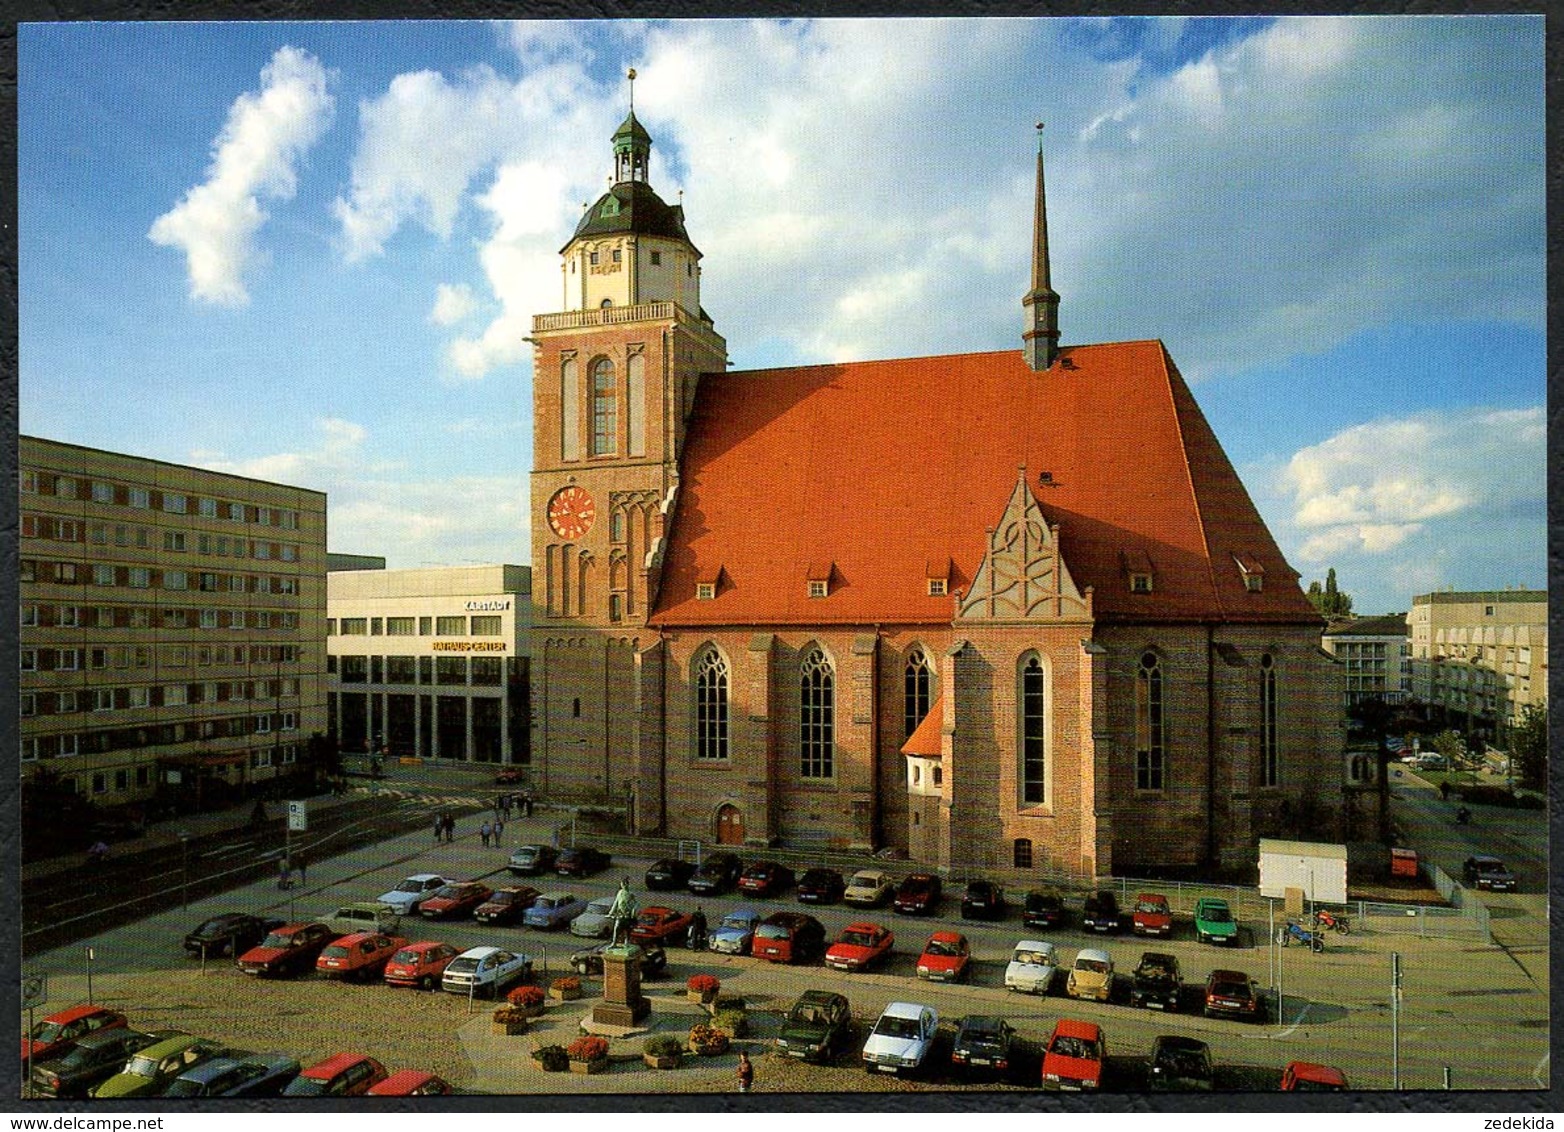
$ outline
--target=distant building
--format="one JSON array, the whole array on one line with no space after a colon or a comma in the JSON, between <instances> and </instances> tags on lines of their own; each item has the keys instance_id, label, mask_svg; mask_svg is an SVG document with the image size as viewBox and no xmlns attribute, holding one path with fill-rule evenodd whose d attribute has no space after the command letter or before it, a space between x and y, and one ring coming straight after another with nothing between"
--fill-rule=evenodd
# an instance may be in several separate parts
<instances>
[{"instance_id":1,"label":"distant building","mask_svg":"<svg viewBox=\"0 0 1564 1132\"><path fill-rule=\"evenodd\" d=\"M362 570L385 570L387 559L383 556L359 555L329 552L326 561L328 573L332 572Z\"/></svg>"},{"instance_id":2,"label":"distant building","mask_svg":"<svg viewBox=\"0 0 1564 1132\"><path fill-rule=\"evenodd\" d=\"M1547 704L1548 672L1548 596L1544 591L1509 590L1469 592L1438 592L1415 597L1407 618L1411 647L1411 695L1428 707L1433 718L1469 733L1477 733L1502 748L1504 734L1528 704Z\"/></svg>"},{"instance_id":3,"label":"distant building","mask_svg":"<svg viewBox=\"0 0 1564 1132\"><path fill-rule=\"evenodd\" d=\"M1404 701L1410 690L1410 651L1406 613L1359 618L1335 623L1326 629L1322 637L1322 648L1342 663L1344 675L1343 710L1349 713L1358 702L1375 697L1391 704Z\"/></svg>"},{"instance_id":4,"label":"distant building","mask_svg":"<svg viewBox=\"0 0 1564 1132\"><path fill-rule=\"evenodd\" d=\"M520 565L492 565L398 570L356 569L328 574L326 634L331 726L341 751L453 763L529 764L530 760L527 634L531 626L530 569Z\"/></svg>"},{"instance_id":5,"label":"distant building","mask_svg":"<svg viewBox=\"0 0 1564 1132\"><path fill-rule=\"evenodd\" d=\"M324 654L326 496L320 492L23 435L19 440L20 582L20 764L23 778L51 769L79 793L107 806L160 798L196 808L230 801L289 772L312 733L326 731Z\"/></svg>"}]
</instances>

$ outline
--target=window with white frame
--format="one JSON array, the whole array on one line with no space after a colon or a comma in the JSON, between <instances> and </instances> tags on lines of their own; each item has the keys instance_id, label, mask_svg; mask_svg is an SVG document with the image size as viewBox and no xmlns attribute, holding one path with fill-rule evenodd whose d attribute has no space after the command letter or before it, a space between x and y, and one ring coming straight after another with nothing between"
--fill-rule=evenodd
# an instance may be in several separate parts
<instances>
[{"instance_id":1,"label":"window with white frame","mask_svg":"<svg viewBox=\"0 0 1564 1132\"><path fill-rule=\"evenodd\" d=\"M199 499L198 504L198 512L201 517L210 518L216 518L218 515L218 502L214 499L204 497Z\"/></svg>"},{"instance_id":2,"label":"window with white frame","mask_svg":"<svg viewBox=\"0 0 1564 1132\"><path fill-rule=\"evenodd\" d=\"M149 588L151 583L151 572L149 568L132 566L128 570L128 585L133 588Z\"/></svg>"},{"instance_id":3,"label":"window with white frame","mask_svg":"<svg viewBox=\"0 0 1564 1132\"><path fill-rule=\"evenodd\" d=\"M187 512L188 501L186 496L182 494L165 492L163 496L163 510L168 513L183 514Z\"/></svg>"},{"instance_id":4,"label":"window with white frame","mask_svg":"<svg viewBox=\"0 0 1564 1132\"><path fill-rule=\"evenodd\" d=\"M21 607L21 615L20 622L22 626L27 627L37 626L39 623L39 607L35 605L25 605Z\"/></svg>"},{"instance_id":5,"label":"window with white frame","mask_svg":"<svg viewBox=\"0 0 1564 1132\"><path fill-rule=\"evenodd\" d=\"M112 504L114 500L114 486L110 483L99 481L93 481L91 487L91 496L93 501L99 503Z\"/></svg>"},{"instance_id":6,"label":"window with white frame","mask_svg":"<svg viewBox=\"0 0 1564 1132\"><path fill-rule=\"evenodd\" d=\"M903 741L910 737L931 708L933 680L932 671L926 654L922 648L914 648L908 655L904 671L904 693L903 714L904 730Z\"/></svg>"},{"instance_id":7,"label":"window with white frame","mask_svg":"<svg viewBox=\"0 0 1564 1132\"><path fill-rule=\"evenodd\" d=\"M1046 674L1038 655L1034 653L1026 655L1021 667L1019 695L1021 752L1020 767L1021 802L1025 805L1043 805L1047 799L1047 723Z\"/></svg>"},{"instance_id":8,"label":"window with white frame","mask_svg":"<svg viewBox=\"0 0 1564 1132\"><path fill-rule=\"evenodd\" d=\"M166 685L163 690L163 706L181 706L186 704L188 699L188 690L186 685L180 684Z\"/></svg>"},{"instance_id":9,"label":"window with white frame","mask_svg":"<svg viewBox=\"0 0 1564 1132\"><path fill-rule=\"evenodd\" d=\"M800 775L806 778L831 778L834 774L834 670L822 649L815 647L806 656L800 670Z\"/></svg>"},{"instance_id":10,"label":"window with white frame","mask_svg":"<svg viewBox=\"0 0 1564 1132\"><path fill-rule=\"evenodd\" d=\"M145 509L150 509L150 494L148 489L140 487L130 487L127 494L128 505L134 508Z\"/></svg>"},{"instance_id":11,"label":"window with white frame","mask_svg":"<svg viewBox=\"0 0 1564 1132\"><path fill-rule=\"evenodd\" d=\"M696 758L709 761L727 760L729 756L729 706L728 697L729 679L727 664L715 647L707 646L696 665L695 673L696 741Z\"/></svg>"}]
</instances>

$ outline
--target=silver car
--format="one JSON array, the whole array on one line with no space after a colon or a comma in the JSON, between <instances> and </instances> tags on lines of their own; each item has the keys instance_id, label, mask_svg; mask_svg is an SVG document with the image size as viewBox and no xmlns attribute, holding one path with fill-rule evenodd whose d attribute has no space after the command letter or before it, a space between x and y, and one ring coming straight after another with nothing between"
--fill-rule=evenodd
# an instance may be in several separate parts
<instances>
[{"instance_id":1,"label":"silver car","mask_svg":"<svg viewBox=\"0 0 1564 1132\"><path fill-rule=\"evenodd\" d=\"M745 955L750 953L755 928L761 917L754 909L742 908L727 914L709 936L708 950L722 954Z\"/></svg>"},{"instance_id":2,"label":"silver car","mask_svg":"<svg viewBox=\"0 0 1564 1132\"><path fill-rule=\"evenodd\" d=\"M611 913L617 897L609 896L592 899L580 914L571 920L569 927L570 934L584 938L608 939L612 926Z\"/></svg>"}]
</instances>

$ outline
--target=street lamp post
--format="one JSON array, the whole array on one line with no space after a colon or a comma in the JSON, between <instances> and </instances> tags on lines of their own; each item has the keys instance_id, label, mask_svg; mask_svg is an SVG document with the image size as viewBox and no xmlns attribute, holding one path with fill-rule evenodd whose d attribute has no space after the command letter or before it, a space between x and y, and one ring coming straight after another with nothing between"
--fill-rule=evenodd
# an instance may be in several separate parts
<instances>
[{"instance_id":1,"label":"street lamp post","mask_svg":"<svg viewBox=\"0 0 1564 1132\"><path fill-rule=\"evenodd\" d=\"M181 869L182 879L182 908L188 911L188 844L191 836L188 831L182 830L177 833L181 844L181 851L182 865Z\"/></svg>"}]
</instances>

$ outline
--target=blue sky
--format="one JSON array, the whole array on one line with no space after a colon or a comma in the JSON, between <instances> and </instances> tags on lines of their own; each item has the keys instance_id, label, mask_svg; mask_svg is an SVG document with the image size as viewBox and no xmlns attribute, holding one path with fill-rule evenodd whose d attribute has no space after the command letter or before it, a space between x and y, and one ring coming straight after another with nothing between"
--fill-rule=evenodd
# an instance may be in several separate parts
<instances>
[{"instance_id":1,"label":"blue sky","mask_svg":"<svg viewBox=\"0 0 1564 1132\"><path fill-rule=\"evenodd\" d=\"M690 233L704 255L704 301L739 368L1019 347L1037 121L1044 119L1052 264L1065 344L1162 338L1294 567L1309 581L1333 567L1361 613L1399 611L1433 588L1545 587L1545 257L1543 45L1540 16L1296 19L825 20L819 21L26 24L19 29L20 413L24 433L293 483L329 492L332 550L384 554L394 566L529 560L530 316L560 307L557 252L611 170L608 138L626 112L625 67L637 67L636 111L654 138L652 183L667 200L683 196Z\"/></svg>"}]
</instances>

